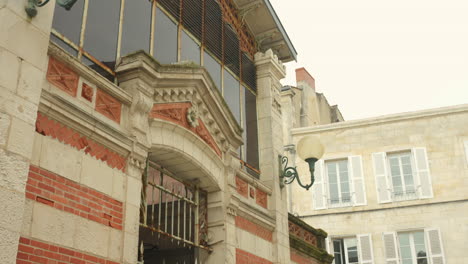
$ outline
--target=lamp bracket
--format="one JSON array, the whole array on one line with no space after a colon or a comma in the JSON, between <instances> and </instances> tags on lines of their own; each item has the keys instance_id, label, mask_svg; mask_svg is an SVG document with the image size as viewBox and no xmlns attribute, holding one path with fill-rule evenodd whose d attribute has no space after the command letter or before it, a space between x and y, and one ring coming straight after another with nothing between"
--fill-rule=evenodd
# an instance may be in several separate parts
<instances>
[{"instance_id":1,"label":"lamp bracket","mask_svg":"<svg viewBox=\"0 0 468 264\"><path fill-rule=\"evenodd\" d=\"M288 167L288 157L280 155L279 156L279 165L280 173L279 171L280 183L280 187L282 188L287 184L291 184L295 180L297 179L298 184L303 188L307 190L311 189L310 188L313 184L315 179L314 178L314 165L317 160L318 159L312 158L306 160L309 164L310 171L311 175L311 180L310 184L303 184L301 181L297 171L296 167Z\"/></svg>"}]
</instances>

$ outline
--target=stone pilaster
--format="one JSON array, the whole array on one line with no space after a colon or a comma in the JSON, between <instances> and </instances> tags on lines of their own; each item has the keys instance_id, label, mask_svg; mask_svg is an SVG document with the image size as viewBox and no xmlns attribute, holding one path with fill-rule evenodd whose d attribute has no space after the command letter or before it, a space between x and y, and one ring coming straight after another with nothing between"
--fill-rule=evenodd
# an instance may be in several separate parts
<instances>
[{"instance_id":1,"label":"stone pilaster","mask_svg":"<svg viewBox=\"0 0 468 264\"><path fill-rule=\"evenodd\" d=\"M271 199L270 208L276 220L276 228L273 236L274 250L274 263L290 263L288 227L287 200L286 189L281 189L279 183L279 173L278 156L283 154L283 141L280 91L281 85L279 81L285 76L285 68L271 50L264 53L257 53L255 56L255 63L257 67L257 82L258 92L257 97L259 140L261 180L264 184L271 187L273 192Z\"/></svg>"},{"instance_id":2,"label":"stone pilaster","mask_svg":"<svg viewBox=\"0 0 468 264\"><path fill-rule=\"evenodd\" d=\"M149 113L153 105L153 98L154 90L151 76L147 72L143 70L147 65L131 55L122 59L116 70L120 84L119 86L132 95L132 101L127 116L129 119L127 128L130 132L134 141L132 153L128 161L127 171L126 214L126 220L124 229L123 256L124 264L134 264L137 259L138 251L139 247L138 243L139 235L139 214L141 203L142 176L146 165L146 160L151 147L151 143L149 137Z\"/></svg>"},{"instance_id":3,"label":"stone pilaster","mask_svg":"<svg viewBox=\"0 0 468 264\"><path fill-rule=\"evenodd\" d=\"M27 180L34 139L36 116L47 64L47 51L55 0L40 9L37 16L33 19L28 18L24 9L26 0L1 0L0 5L0 70L0 127L0 212L0 263L11 264L16 263L16 258L25 201L25 185Z\"/></svg>"}]
</instances>

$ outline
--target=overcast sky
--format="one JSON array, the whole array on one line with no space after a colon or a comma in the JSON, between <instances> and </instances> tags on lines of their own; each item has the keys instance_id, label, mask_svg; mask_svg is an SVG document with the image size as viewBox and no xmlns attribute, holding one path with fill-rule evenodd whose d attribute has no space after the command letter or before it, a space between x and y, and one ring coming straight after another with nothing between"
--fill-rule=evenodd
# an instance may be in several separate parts
<instances>
[{"instance_id":1,"label":"overcast sky","mask_svg":"<svg viewBox=\"0 0 468 264\"><path fill-rule=\"evenodd\" d=\"M298 53L298 63L286 63L288 75L283 84L295 85L295 68L304 67L316 78L316 92L324 93L330 104L337 104L346 120L445 106L468 103L468 0L278 0L270 0L283 24Z\"/></svg>"}]
</instances>

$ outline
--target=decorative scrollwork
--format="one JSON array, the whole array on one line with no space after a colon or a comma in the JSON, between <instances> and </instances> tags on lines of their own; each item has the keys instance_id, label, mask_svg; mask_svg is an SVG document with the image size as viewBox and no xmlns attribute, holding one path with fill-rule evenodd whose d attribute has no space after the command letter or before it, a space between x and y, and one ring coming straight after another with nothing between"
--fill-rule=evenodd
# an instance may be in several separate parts
<instances>
[{"instance_id":1,"label":"decorative scrollwork","mask_svg":"<svg viewBox=\"0 0 468 264\"><path fill-rule=\"evenodd\" d=\"M307 191L313 184L315 179L314 178L314 166L309 164L311 176L311 183L306 185L302 184L302 183L299 177L296 167L288 167L288 158L285 156L280 156L280 169L281 167L280 176L280 186L283 187L287 184L291 184L296 178L298 183L303 189L304 187Z\"/></svg>"}]
</instances>

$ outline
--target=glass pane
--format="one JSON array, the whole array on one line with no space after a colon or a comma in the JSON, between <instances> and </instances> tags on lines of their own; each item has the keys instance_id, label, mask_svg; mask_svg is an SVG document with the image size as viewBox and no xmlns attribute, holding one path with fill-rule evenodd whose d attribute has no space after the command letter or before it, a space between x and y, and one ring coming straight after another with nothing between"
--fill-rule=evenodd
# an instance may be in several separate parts
<instances>
[{"instance_id":1,"label":"glass pane","mask_svg":"<svg viewBox=\"0 0 468 264\"><path fill-rule=\"evenodd\" d=\"M339 203L339 195L338 186L339 185L330 183L329 185L330 197L330 202L333 203Z\"/></svg>"},{"instance_id":2,"label":"glass pane","mask_svg":"<svg viewBox=\"0 0 468 264\"><path fill-rule=\"evenodd\" d=\"M403 259L402 264L413 264L412 259Z\"/></svg>"},{"instance_id":3,"label":"glass pane","mask_svg":"<svg viewBox=\"0 0 468 264\"><path fill-rule=\"evenodd\" d=\"M189 61L193 62L198 65L200 64L200 48L198 44L184 31L182 31L181 42L181 61Z\"/></svg>"},{"instance_id":4,"label":"glass pane","mask_svg":"<svg viewBox=\"0 0 468 264\"><path fill-rule=\"evenodd\" d=\"M151 17L152 6L151 1L145 0L126 0L125 3L122 32L121 51L120 53L122 57L137 50L143 50L149 53L150 39Z\"/></svg>"},{"instance_id":5,"label":"glass pane","mask_svg":"<svg viewBox=\"0 0 468 264\"><path fill-rule=\"evenodd\" d=\"M331 163L327 163L327 169L328 173L329 183L337 183L337 174L336 167L335 163L329 162Z\"/></svg>"},{"instance_id":6,"label":"glass pane","mask_svg":"<svg viewBox=\"0 0 468 264\"><path fill-rule=\"evenodd\" d=\"M418 258L417 263L418 264L428 264L428 262L427 258Z\"/></svg>"},{"instance_id":7,"label":"glass pane","mask_svg":"<svg viewBox=\"0 0 468 264\"><path fill-rule=\"evenodd\" d=\"M119 25L120 5L120 1L112 0L100 0L98 1L89 1L88 14L85 33L84 50L86 51L99 60L104 64L113 70L115 65L117 44Z\"/></svg>"},{"instance_id":8,"label":"glass pane","mask_svg":"<svg viewBox=\"0 0 468 264\"><path fill-rule=\"evenodd\" d=\"M342 201L343 203L347 203L351 202L351 197L350 193L342 193Z\"/></svg>"},{"instance_id":9,"label":"glass pane","mask_svg":"<svg viewBox=\"0 0 468 264\"><path fill-rule=\"evenodd\" d=\"M52 27L71 41L79 46L82 23L84 1L77 1L73 7L68 11L64 8L56 4L54 14L53 22Z\"/></svg>"},{"instance_id":10,"label":"glass pane","mask_svg":"<svg viewBox=\"0 0 468 264\"><path fill-rule=\"evenodd\" d=\"M221 92L221 65L210 55L205 51L204 54L204 66L210 75L214 83Z\"/></svg>"},{"instance_id":11,"label":"glass pane","mask_svg":"<svg viewBox=\"0 0 468 264\"><path fill-rule=\"evenodd\" d=\"M107 71L102 68L102 67L95 63L91 60L84 56L83 55L81 59L82 63L83 63L98 73L110 81L112 81L114 80L114 76ZM114 65L110 65L111 69L115 68L114 67Z\"/></svg>"},{"instance_id":12,"label":"glass pane","mask_svg":"<svg viewBox=\"0 0 468 264\"><path fill-rule=\"evenodd\" d=\"M257 169L259 169L259 165L258 136L257 117L256 106L256 96L251 92L247 88L243 87L245 96L245 122L244 133L246 133L246 137L247 163L251 165Z\"/></svg>"},{"instance_id":13,"label":"glass pane","mask_svg":"<svg viewBox=\"0 0 468 264\"><path fill-rule=\"evenodd\" d=\"M405 259L410 258L412 257L411 250L410 246L400 246L400 250L402 258Z\"/></svg>"},{"instance_id":14,"label":"glass pane","mask_svg":"<svg viewBox=\"0 0 468 264\"><path fill-rule=\"evenodd\" d=\"M424 232L416 232L413 234L414 242L415 244L419 245L423 245L425 244L424 237Z\"/></svg>"},{"instance_id":15,"label":"glass pane","mask_svg":"<svg viewBox=\"0 0 468 264\"><path fill-rule=\"evenodd\" d=\"M334 240L333 242L334 254L335 260L334 258L334 263L337 264L342 264L342 263L341 242L340 240Z\"/></svg>"},{"instance_id":16,"label":"glass pane","mask_svg":"<svg viewBox=\"0 0 468 264\"><path fill-rule=\"evenodd\" d=\"M236 80L234 76L230 74L227 70L224 70L224 98L227 104L235 118L239 123L240 121L240 93L239 81Z\"/></svg>"},{"instance_id":17,"label":"glass pane","mask_svg":"<svg viewBox=\"0 0 468 264\"><path fill-rule=\"evenodd\" d=\"M406 246L410 245L409 237L409 233L404 233L402 234L398 234L399 242L400 245L402 246Z\"/></svg>"},{"instance_id":18,"label":"glass pane","mask_svg":"<svg viewBox=\"0 0 468 264\"><path fill-rule=\"evenodd\" d=\"M156 21L154 37L154 56L160 63L164 64L168 64L172 63L177 62L177 51L178 47L177 42L177 37L178 33L177 26L161 9L157 8L156 13Z\"/></svg>"},{"instance_id":19,"label":"glass pane","mask_svg":"<svg viewBox=\"0 0 468 264\"><path fill-rule=\"evenodd\" d=\"M358 261L357 245L357 241L355 238L351 238L349 239L345 239L345 243L347 255L348 262L351 263L357 263Z\"/></svg>"}]
</instances>

